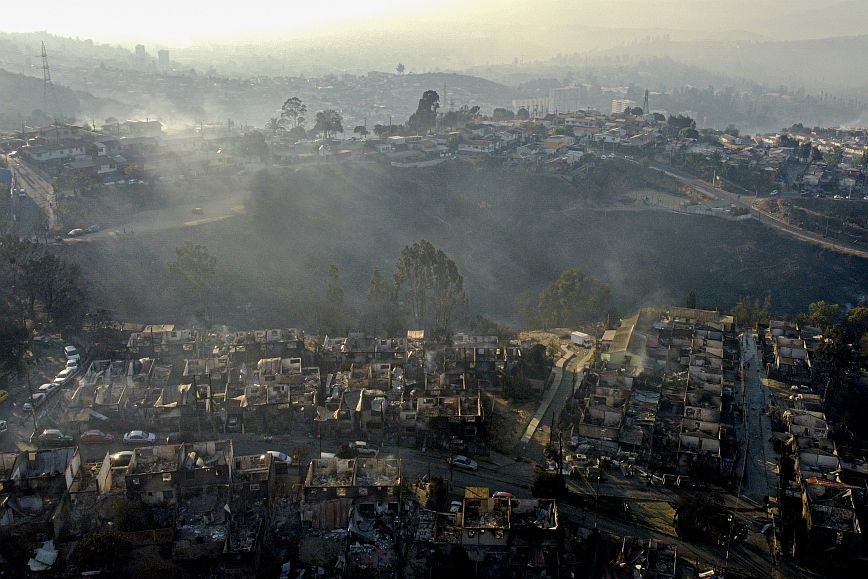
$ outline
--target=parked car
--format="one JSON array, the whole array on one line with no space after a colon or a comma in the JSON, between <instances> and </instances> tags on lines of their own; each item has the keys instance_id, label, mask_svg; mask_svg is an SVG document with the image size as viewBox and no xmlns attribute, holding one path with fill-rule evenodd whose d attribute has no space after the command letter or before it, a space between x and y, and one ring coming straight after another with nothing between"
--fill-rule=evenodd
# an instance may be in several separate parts
<instances>
[{"instance_id":1,"label":"parked car","mask_svg":"<svg viewBox=\"0 0 868 579\"><path fill-rule=\"evenodd\" d=\"M191 211L192 214L197 215L203 215L203 209L199 207L194 207Z\"/></svg>"},{"instance_id":2,"label":"parked car","mask_svg":"<svg viewBox=\"0 0 868 579\"><path fill-rule=\"evenodd\" d=\"M187 443L195 441L195 437L192 433L184 431L179 432L174 432L169 434L166 439L166 444L180 444Z\"/></svg>"},{"instance_id":3,"label":"parked car","mask_svg":"<svg viewBox=\"0 0 868 579\"><path fill-rule=\"evenodd\" d=\"M43 393L47 396L56 389L61 387L60 385L55 383L47 383L39 386L38 391L39 392Z\"/></svg>"},{"instance_id":4,"label":"parked car","mask_svg":"<svg viewBox=\"0 0 868 579\"><path fill-rule=\"evenodd\" d=\"M73 438L70 436L57 429L46 429L38 434L34 433L31 437L30 442L38 445L55 446L62 446L70 444L73 442Z\"/></svg>"},{"instance_id":5,"label":"parked car","mask_svg":"<svg viewBox=\"0 0 868 579\"><path fill-rule=\"evenodd\" d=\"M99 231L100 231L100 226L95 224L90 226L85 229L85 233L95 233Z\"/></svg>"},{"instance_id":6,"label":"parked car","mask_svg":"<svg viewBox=\"0 0 868 579\"><path fill-rule=\"evenodd\" d=\"M65 368L70 370L75 373L78 369L78 362L77 360L73 360L69 359L71 360L67 360Z\"/></svg>"},{"instance_id":7,"label":"parked car","mask_svg":"<svg viewBox=\"0 0 868 579\"><path fill-rule=\"evenodd\" d=\"M497 491L493 493L492 494L492 498L499 498L514 499L514 495L513 494L506 491Z\"/></svg>"},{"instance_id":8,"label":"parked car","mask_svg":"<svg viewBox=\"0 0 868 579\"><path fill-rule=\"evenodd\" d=\"M66 376L59 376L55 377L52 383L53 383L61 387L66 385L69 381L70 380L70 376L68 375Z\"/></svg>"},{"instance_id":9,"label":"parked car","mask_svg":"<svg viewBox=\"0 0 868 579\"><path fill-rule=\"evenodd\" d=\"M39 408L46 398L46 394L38 392L33 394L30 402L26 402L22 405L22 409L26 412L30 412L35 408Z\"/></svg>"},{"instance_id":10,"label":"parked car","mask_svg":"<svg viewBox=\"0 0 868 579\"><path fill-rule=\"evenodd\" d=\"M290 465L292 464L292 458L286 454L282 452L273 450L270 450L265 453L272 456L274 460L285 463L285 464Z\"/></svg>"},{"instance_id":11,"label":"parked car","mask_svg":"<svg viewBox=\"0 0 868 579\"><path fill-rule=\"evenodd\" d=\"M350 448L355 451L357 456L373 456L375 457L378 453L378 449L371 447L369 447L365 441L354 441L349 444Z\"/></svg>"},{"instance_id":12,"label":"parked car","mask_svg":"<svg viewBox=\"0 0 868 579\"><path fill-rule=\"evenodd\" d=\"M156 442L156 435L150 432L139 430L133 430L125 434L123 438L124 443L129 444L152 444Z\"/></svg>"},{"instance_id":13,"label":"parked car","mask_svg":"<svg viewBox=\"0 0 868 579\"><path fill-rule=\"evenodd\" d=\"M77 365L75 370L70 369L72 368L66 367L57 374L56 378L61 378L68 381L73 375L77 370Z\"/></svg>"},{"instance_id":14,"label":"parked car","mask_svg":"<svg viewBox=\"0 0 868 579\"><path fill-rule=\"evenodd\" d=\"M106 443L111 442L115 439L112 434L104 432L100 430L92 429L94 430L89 430L81 434L80 438L80 442L85 443Z\"/></svg>"},{"instance_id":15,"label":"parked car","mask_svg":"<svg viewBox=\"0 0 868 579\"><path fill-rule=\"evenodd\" d=\"M473 471L477 471L478 467L478 463L475 461L465 456L461 455L456 455L453 457L446 459L448 464L453 467L465 470Z\"/></svg>"},{"instance_id":16,"label":"parked car","mask_svg":"<svg viewBox=\"0 0 868 579\"><path fill-rule=\"evenodd\" d=\"M84 234L84 230L80 228L75 228L77 229L73 229L68 232L67 236L71 238L80 236Z\"/></svg>"},{"instance_id":17,"label":"parked car","mask_svg":"<svg viewBox=\"0 0 868 579\"><path fill-rule=\"evenodd\" d=\"M5 402L8 398L8 392L5 390L0 390L0 403L1 403Z\"/></svg>"},{"instance_id":18,"label":"parked car","mask_svg":"<svg viewBox=\"0 0 868 579\"><path fill-rule=\"evenodd\" d=\"M109 456L111 467L125 467L129 465L134 454L134 451L120 451Z\"/></svg>"},{"instance_id":19,"label":"parked car","mask_svg":"<svg viewBox=\"0 0 868 579\"><path fill-rule=\"evenodd\" d=\"M75 347L71 345L64 346L64 353L67 359L67 360L71 360L80 361L80 355Z\"/></svg>"}]
</instances>

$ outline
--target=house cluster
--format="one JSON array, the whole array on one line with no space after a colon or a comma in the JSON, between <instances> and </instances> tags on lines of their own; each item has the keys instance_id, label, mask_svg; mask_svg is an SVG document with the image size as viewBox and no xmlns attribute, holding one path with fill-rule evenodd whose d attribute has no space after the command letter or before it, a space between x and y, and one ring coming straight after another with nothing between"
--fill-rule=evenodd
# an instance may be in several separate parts
<instances>
[{"instance_id":1,"label":"house cluster","mask_svg":"<svg viewBox=\"0 0 868 579\"><path fill-rule=\"evenodd\" d=\"M617 329L606 331L602 337L598 362L586 372L574 395L574 401L579 410L573 415L570 443L577 453L565 455L564 469L571 474L589 472L589 461L619 459L627 475L635 468L644 476L651 471L683 480L698 479L705 481L727 480L732 474L737 445L732 419L732 383L736 376L738 351L733 318L713 311L672 307L665 309L644 309L622 322Z\"/></svg>"},{"instance_id":2,"label":"house cluster","mask_svg":"<svg viewBox=\"0 0 868 579\"><path fill-rule=\"evenodd\" d=\"M461 500L452 501L449 511L445 512L425 507L429 485L426 481L418 481L413 489L419 497L413 505L413 514L407 531L411 540L406 553L407 577L425 577L431 568L437 568L437 561L448 559L455 546L461 546L467 554L472 569L502 576L530 577L545 574L555 576L566 568L562 555L565 536L559 517L558 505L555 500L526 497L519 498L503 493L491 493L487 487L467 487Z\"/></svg>"},{"instance_id":3,"label":"house cluster","mask_svg":"<svg viewBox=\"0 0 868 579\"><path fill-rule=\"evenodd\" d=\"M845 557L859 556L862 552L862 531L860 523L868 514L868 464L858 448L841 448L831 437L831 427L824 410L825 387L819 383L812 371L812 361L816 348L823 340L820 329L781 320L770 320L761 337L761 343L770 394L768 412L773 433L773 448L768 454L780 455L776 479L777 496L769 497L780 523L781 548L794 555L832 553Z\"/></svg>"},{"instance_id":4,"label":"house cluster","mask_svg":"<svg viewBox=\"0 0 868 579\"><path fill-rule=\"evenodd\" d=\"M259 559L269 520L269 506L291 497L300 479L297 468L268 454L245 456L235 455L230 439L168 445L151 445L111 454L98 461L83 461L77 447L0 454L0 533L5 541L16 541L20 544L51 544L54 554L50 561L34 558L28 563L31 570L60 572L80 565L74 549L78 541L111 525L135 548L157 546L171 550L171 558L178 562L221 560L227 569L253 569Z\"/></svg>"},{"instance_id":5,"label":"house cluster","mask_svg":"<svg viewBox=\"0 0 868 579\"><path fill-rule=\"evenodd\" d=\"M380 338L354 332L345 337L326 337L321 344L305 344L304 333L286 328L249 331L183 329L165 324L132 327L126 336L127 360L90 360L77 375L71 388L57 389L44 404L44 423L76 437L94 428L108 433L140 430L148 433L269 434L290 433L334 441L363 441L370 453L385 442L482 454L487 453L486 420L481 393L501 389L503 378L521 364L521 346L499 344L497 337L457 333L449 344L426 342L423 331L412 331L398 338Z\"/></svg>"},{"instance_id":6,"label":"house cluster","mask_svg":"<svg viewBox=\"0 0 868 579\"><path fill-rule=\"evenodd\" d=\"M128 120L103 125L99 127L58 124L22 132L15 141L8 144L19 155L53 176L70 178L81 177L107 185L137 184L144 175L171 179L180 176L194 177L210 172L240 168L241 132L230 126L201 124L184 132L169 134L164 132L162 122L155 120Z\"/></svg>"}]
</instances>

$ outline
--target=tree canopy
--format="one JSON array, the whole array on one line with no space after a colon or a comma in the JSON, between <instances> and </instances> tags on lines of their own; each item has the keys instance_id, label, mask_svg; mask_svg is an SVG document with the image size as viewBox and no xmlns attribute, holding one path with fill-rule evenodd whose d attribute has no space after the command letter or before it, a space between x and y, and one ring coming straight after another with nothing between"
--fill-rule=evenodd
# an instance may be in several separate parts
<instances>
[{"instance_id":1,"label":"tree canopy","mask_svg":"<svg viewBox=\"0 0 868 579\"><path fill-rule=\"evenodd\" d=\"M464 280L453 260L426 240L421 240L402 249L397 261L393 277L397 294L405 296L415 323L422 326L430 325L436 335L442 336L447 334L450 322L457 308L465 306L467 301L464 289Z\"/></svg>"},{"instance_id":2,"label":"tree canopy","mask_svg":"<svg viewBox=\"0 0 868 579\"><path fill-rule=\"evenodd\" d=\"M320 111L316 113L316 123L314 127L313 132L322 134L324 139L334 139L338 133L342 133L344 129L342 125L342 117L340 113L333 109L329 109L324 111Z\"/></svg>"},{"instance_id":3,"label":"tree canopy","mask_svg":"<svg viewBox=\"0 0 868 579\"><path fill-rule=\"evenodd\" d=\"M439 94L433 90L426 90L423 94L418 103L416 112L412 114L407 123L411 128L422 131L426 131L431 129L435 126L437 111L440 105L439 98Z\"/></svg>"}]
</instances>

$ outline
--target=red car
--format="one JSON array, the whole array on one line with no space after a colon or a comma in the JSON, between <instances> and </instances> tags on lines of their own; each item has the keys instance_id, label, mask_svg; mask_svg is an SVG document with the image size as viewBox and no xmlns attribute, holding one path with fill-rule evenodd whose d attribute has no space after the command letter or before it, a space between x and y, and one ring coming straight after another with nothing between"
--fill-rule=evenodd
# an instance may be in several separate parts
<instances>
[{"instance_id":1,"label":"red car","mask_svg":"<svg viewBox=\"0 0 868 579\"><path fill-rule=\"evenodd\" d=\"M113 441L113 435L109 433L106 433L100 430L89 430L80 435L80 441L83 443L107 443Z\"/></svg>"}]
</instances>

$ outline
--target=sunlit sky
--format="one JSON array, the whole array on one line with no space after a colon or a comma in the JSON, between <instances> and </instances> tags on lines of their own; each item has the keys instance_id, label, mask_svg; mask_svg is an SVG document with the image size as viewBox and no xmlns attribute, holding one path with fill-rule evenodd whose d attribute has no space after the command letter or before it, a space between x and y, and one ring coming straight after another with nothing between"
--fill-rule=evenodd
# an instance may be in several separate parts
<instances>
[{"instance_id":1,"label":"sunlit sky","mask_svg":"<svg viewBox=\"0 0 868 579\"><path fill-rule=\"evenodd\" d=\"M764 36L812 36L812 23L820 18L837 22L826 29L838 34L839 25L856 34L863 34L868 21L868 1L864 0L241 0L41 0L37 3L9 0L0 14L0 32L22 32L45 31L59 35L130 44L141 42L180 46L196 41L269 39L336 34L348 29L388 41L396 34L414 34L419 31L447 34L451 32L503 34L509 39L533 26L542 42L550 41L545 32L550 28L575 29L582 27L706 30L751 30ZM780 19L790 17L784 25Z\"/></svg>"},{"instance_id":2,"label":"sunlit sky","mask_svg":"<svg viewBox=\"0 0 868 579\"><path fill-rule=\"evenodd\" d=\"M0 29L5 32L47 31L56 34L106 41L133 39L177 45L205 39L235 39L283 34L303 34L360 25L373 28L379 22L393 26L402 20L409 23L417 23L436 12L455 10L465 3L459 0L258 0L239 1L215 0L145 0L138 2L127 0L42 0L38 4L18 3L16 9L3 10ZM493 4L492 0L475 0L474 5Z\"/></svg>"}]
</instances>

